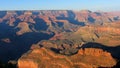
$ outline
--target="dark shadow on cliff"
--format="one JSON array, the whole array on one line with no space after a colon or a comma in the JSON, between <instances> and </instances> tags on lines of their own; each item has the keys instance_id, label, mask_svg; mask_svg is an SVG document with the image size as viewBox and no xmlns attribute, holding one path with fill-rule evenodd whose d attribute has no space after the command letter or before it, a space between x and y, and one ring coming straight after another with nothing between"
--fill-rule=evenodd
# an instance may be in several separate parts
<instances>
[{"instance_id":1,"label":"dark shadow on cliff","mask_svg":"<svg viewBox=\"0 0 120 68\"><path fill-rule=\"evenodd\" d=\"M119 59L120 59L120 46L119 45L115 47L109 47L105 45L103 45L99 43L94 43L90 42L86 44L84 44L81 48L85 49L83 48L99 48L104 50L105 51L110 52L113 57Z\"/></svg>"},{"instance_id":2,"label":"dark shadow on cliff","mask_svg":"<svg viewBox=\"0 0 120 68\"><path fill-rule=\"evenodd\" d=\"M69 23L76 25L85 26L85 22L81 22L75 19L76 16L74 12L70 10L67 10L68 17L63 16L65 15L58 17L56 17L58 21L59 20L65 20L69 21Z\"/></svg>"},{"instance_id":3,"label":"dark shadow on cliff","mask_svg":"<svg viewBox=\"0 0 120 68\"><path fill-rule=\"evenodd\" d=\"M120 59L114 67L111 68L120 68Z\"/></svg>"},{"instance_id":4,"label":"dark shadow on cliff","mask_svg":"<svg viewBox=\"0 0 120 68\"><path fill-rule=\"evenodd\" d=\"M30 48L32 44L36 44L38 42L42 40L47 40L53 36L55 34L49 34L38 32L31 32L23 34L19 36L17 36L15 32L17 32L13 29L14 28L2 23L1 25L0 23L0 58L1 61L6 63L7 62L10 60L17 60L20 56L21 58L21 55L27 52ZM9 43L2 41L1 39L3 39L4 38L9 38L11 42Z\"/></svg>"},{"instance_id":5,"label":"dark shadow on cliff","mask_svg":"<svg viewBox=\"0 0 120 68\"><path fill-rule=\"evenodd\" d=\"M0 11L0 18L2 18L6 15L7 11Z\"/></svg>"},{"instance_id":6,"label":"dark shadow on cliff","mask_svg":"<svg viewBox=\"0 0 120 68\"><path fill-rule=\"evenodd\" d=\"M47 30L48 26L46 22L42 19L38 18L36 18L33 20L37 23L33 26L36 26L34 28L37 30Z\"/></svg>"},{"instance_id":7,"label":"dark shadow on cliff","mask_svg":"<svg viewBox=\"0 0 120 68\"><path fill-rule=\"evenodd\" d=\"M59 44L60 45L62 49L58 48L57 49L53 47L50 49L56 53L60 53L61 55L60 51L63 52L64 55L72 55L76 54L77 51L82 48L82 49L89 48L96 48L103 49L103 50L108 52L111 53L111 56L116 59L119 60L120 60L120 45L118 45L115 47L109 47L106 45L102 45L104 44L90 42L82 45L81 47L75 47L77 48L72 47L72 44L71 46L69 41L68 46L64 46ZM70 54L65 54L65 52L69 53ZM43 45L43 47L44 47L44 46Z\"/></svg>"},{"instance_id":8,"label":"dark shadow on cliff","mask_svg":"<svg viewBox=\"0 0 120 68\"><path fill-rule=\"evenodd\" d=\"M68 18L67 19L71 24L78 25L85 26L85 23L83 22L79 22L79 21L75 19L75 15L76 16L74 12L70 10L67 11L68 15Z\"/></svg>"},{"instance_id":9,"label":"dark shadow on cliff","mask_svg":"<svg viewBox=\"0 0 120 68\"><path fill-rule=\"evenodd\" d=\"M103 45L99 43L94 43L90 42L86 44L84 44L81 48L85 49L83 48L98 48L103 49L103 50L108 52L111 53L112 57L116 59L118 62L120 59L120 45L118 45L115 47L109 47L105 45ZM120 66L120 62L119 62L116 64L117 65L112 68L119 68Z\"/></svg>"}]
</instances>

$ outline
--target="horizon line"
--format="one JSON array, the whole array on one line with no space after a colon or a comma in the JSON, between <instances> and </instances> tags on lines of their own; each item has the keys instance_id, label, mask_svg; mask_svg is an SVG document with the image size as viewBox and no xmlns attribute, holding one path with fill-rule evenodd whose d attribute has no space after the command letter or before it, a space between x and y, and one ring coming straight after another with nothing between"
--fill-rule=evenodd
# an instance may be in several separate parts
<instances>
[{"instance_id":1,"label":"horizon line","mask_svg":"<svg viewBox=\"0 0 120 68\"><path fill-rule=\"evenodd\" d=\"M0 11L64 11L68 10L75 11L81 11L86 10L94 12L99 12L97 11L102 12L109 12L120 11L120 10L107 10L109 11L101 10L95 10L83 9L79 10L75 9L22 9L24 10L20 9L14 9L2 10L0 8Z\"/></svg>"}]
</instances>

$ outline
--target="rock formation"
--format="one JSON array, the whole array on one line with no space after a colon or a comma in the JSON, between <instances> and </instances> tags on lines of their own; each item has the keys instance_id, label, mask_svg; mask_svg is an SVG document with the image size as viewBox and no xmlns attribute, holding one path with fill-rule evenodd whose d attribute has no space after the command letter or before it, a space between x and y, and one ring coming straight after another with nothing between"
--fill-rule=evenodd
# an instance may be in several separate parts
<instances>
[{"instance_id":1,"label":"rock formation","mask_svg":"<svg viewBox=\"0 0 120 68\"><path fill-rule=\"evenodd\" d=\"M40 67L41 68L57 68L55 67L62 68L77 68L82 67L80 68L101 67L110 67L115 66L116 62L112 57L112 56L117 59L119 59L119 47L115 47L116 46L120 46L120 16L119 12L94 12L87 10L78 11L66 10L42 10L38 11L0 11L0 58L1 56L0 60L3 61L7 62L12 59L13 60L17 60L22 54L26 52L30 49L32 49L33 50L27 53L29 54L24 55L20 58L18 62L18 66L21 68L27 67L36 68ZM87 48L83 49L80 47L89 42L94 42L102 44L106 46L112 46L110 47L106 47L109 49L105 49L101 47L98 47L102 49L91 48ZM36 43L38 43L38 46L36 46ZM110 48L114 47L116 48L111 49ZM101 62L102 59L105 62ZM46 42L41 42L44 40ZM41 41L40 42L40 43L37 42ZM45 48L40 48L43 47Z\"/></svg>"},{"instance_id":2,"label":"rock formation","mask_svg":"<svg viewBox=\"0 0 120 68\"><path fill-rule=\"evenodd\" d=\"M81 49L79 50L77 54L70 56L66 56L54 53L54 52L48 49L42 48L37 48L39 49L34 49L31 51L30 51L22 56L18 61L18 68L50 68L48 67L53 68L74 68L78 67L79 68L81 67L86 68L101 67L111 67L115 65L116 63L115 59L113 59L110 53L106 52L101 49L89 48L83 49L85 50Z\"/></svg>"},{"instance_id":3,"label":"rock formation","mask_svg":"<svg viewBox=\"0 0 120 68\"><path fill-rule=\"evenodd\" d=\"M22 33L32 32L29 27L29 25L25 22L20 22L16 28L21 29L15 34L20 35L24 34Z\"/></svg>"}]
</instances>

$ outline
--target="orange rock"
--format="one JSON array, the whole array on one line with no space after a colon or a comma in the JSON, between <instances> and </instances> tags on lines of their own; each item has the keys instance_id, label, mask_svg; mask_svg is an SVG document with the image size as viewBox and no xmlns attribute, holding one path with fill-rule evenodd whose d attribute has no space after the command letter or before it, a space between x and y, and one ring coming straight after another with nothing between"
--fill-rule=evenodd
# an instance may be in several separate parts
<instances>
[{"instance_id":1,"label":"orange rock","mask_svg":"<svg viewBox=\"0 0 120 68\"><path fill-rule=\"evenodd\" d=\"M96 68L100 66L101 67L111 67L115 65L116 63L116 62L108 52L104 52L102 49L88 48L84 49L86 50L80 49L79 52L77 54L70 56L66 56L58 54L55 53L48 49L42 48L37 48L39 49L34 49L30 52L26 54L23 55L18 61L18 68L26 68L24 67L29 68L50 68L48 67L53 68L72 68L76 67L81 68L81 67L86 68L94 68L92 67Z\"/></svg>"},{"instance_id":2,"label":"orange rock","mask_svg":"<svg viewBox=\"0 0 120 68\"><path fill-rule=\"evenodd\" d=\"M38 68L38 64L30 60L22 60L21 62L21 59L18 63L19 68Z\"/></svg>"},{"instance_id":3,"label":"orange rock","mask_svg":"<svg viewBox=\"0 0 120 68\"><path fill-rule=\"evenodd\" d=\"M31 32L31 31L27 22L21 22L17 25L18 26L16 27L21 29L17 32L15 33L18 35L22 35L22 34L27 32Z\"/></svg>"}]
</instances>

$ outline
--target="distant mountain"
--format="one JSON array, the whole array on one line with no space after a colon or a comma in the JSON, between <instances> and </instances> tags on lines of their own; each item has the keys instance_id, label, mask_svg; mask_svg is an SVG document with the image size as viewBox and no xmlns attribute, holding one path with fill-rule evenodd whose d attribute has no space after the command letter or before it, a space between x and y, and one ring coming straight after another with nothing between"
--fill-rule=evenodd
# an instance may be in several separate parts
<instances>
[{"instance_id":1,"label":"distant mountain","mask_svg":"<svg viewBox=\"0 0 120 68\"><path fill-rule=\"evenodd\" d=\"M29 30L25 32L33 31L36 32L42 31L53 32L57 33L60 32L69 32L77 30L77 28L82 27L80 26L93 25L103 25L107 23L110 23L115 22L120 20L120 16L118 11L117 13L115 12L94 12L87 10L76 11L68 10L43 10L39 11L0 11L0 23L3 23L9 26L13 27L18 30L18 29L22 28L22 26L20 27L16 27L22 22L26 22L26 25L28 24L28 26L23 26L25 27L29 27ZM24 30L23 28L22 30Z\"/></svg>"}]
</instances>

